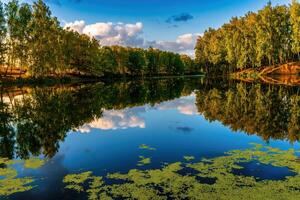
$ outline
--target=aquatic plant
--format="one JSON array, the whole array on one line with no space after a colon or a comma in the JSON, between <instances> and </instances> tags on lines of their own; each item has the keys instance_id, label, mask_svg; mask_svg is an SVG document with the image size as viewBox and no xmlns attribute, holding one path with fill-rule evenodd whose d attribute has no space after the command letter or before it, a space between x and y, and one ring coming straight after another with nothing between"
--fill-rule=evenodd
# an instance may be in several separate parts
<instances>
[{"instance_id":1,"label":"aquatic plant","mask_svg":"<svg viewBox=\"0 0 300 200\"><path fill-rule=\"evenodd\" d=\"M89 172L85 174L84 182L76 183L80 188L89 183L86 190L89 199L165 199L261 199L300 199L300 164L297 160L296 152L292 149L286 151L269 147L264 147L255 143L253 148L242 150L234 150L227 153L223 156L209 159L203 159L199 162L186 164L179 162L168 164L159 169L155 169L143 170L133 169L124 174L120 173L115 173L109 174L104 178L93 175ZM253 160L276 167L286 167L291 171L295 173L295 176L290 176L280 180L259 180L253 177L235 174L234 170L243 168L241 164L249 162ZM183 175L179 172L187 167L193 169L195 173ZM109 180L115 180L116 184L105 184L104 179ZM207 184L206 179L216 180ZM67 183L65 188L75 188L69 186ZM72 186L76 182L71 182Z\"/></svg>"},{"instance_id":2,"label":"aquatic plant","mask_svg":"<svg viewBox=\"0 0 300 200\"><path fill-rule=\"evenodd\" d=\"M44 164L44 161L40 159L36 158L32 158L28 160L23 161L19 160L11 160L4 158L0 158L0 197L3 196L8 196L16 193L23 192L30 190L34 187L36 187L31 184L35 181L32 177L27 177L17 178L18 174L17 170L13 168L13 165L18 164L23 164L24 168L31 169L36 169L40 167Z\"/></svg>"},{"instance_id":3,"label":"aquatic plant","mask_svg":"<svg viewBox=\"0 0 300 200\"><path fill-rule=\"evenodd\" d=\"M39 168L44 165L45 162L46 161L38 158L31 158L27 160L25 160L24 165L25 168L31 169L35 169Z\"/></svg>"},{"instance_id":4,"label":"aquatic plant","mask_svg":"<svg viewBox=\"0 0 300 200\"><path fill-rule=\"evenodd\" d=\"M184 159L189 162L190 161L194 160L196 158L193 156L184 156Z\"/></svg>"},{"instance_id":5,"label":"aquatic plant","mask_svg":"<svg viewBox=\"0 0 300 200\"><path fill-rule=\"evenodd\" d=\"M139 156L140 159L137 165L139 166L143 166L151 163L151 158L147 158L143 156Z\"/></svg>"},{"instance_id":6,"label":"aquatic plant","mask_svg":"<svg viewBox=\"0 0 300 200\"><path fill-rule=\"evenodd\" d=\"M156 149L145 144L142 144L138 147L141 149L148 150L155 151Z\"/></svg>"},{"instance_id":7,"label":"aquatic plant","mask_svg":"<svg viewBox=\"0 0 300 200\"><path fill-rule=\"evenodd\" d=\"M75 191L79 192L83 191L83 187L79 184L85 183L84 182L89 179L92 173L91 171L87 171L79 174L74 174L66 175L63 180L63 182L67 184L66 188L75 190Z\"/></svg>"}]
</instances>

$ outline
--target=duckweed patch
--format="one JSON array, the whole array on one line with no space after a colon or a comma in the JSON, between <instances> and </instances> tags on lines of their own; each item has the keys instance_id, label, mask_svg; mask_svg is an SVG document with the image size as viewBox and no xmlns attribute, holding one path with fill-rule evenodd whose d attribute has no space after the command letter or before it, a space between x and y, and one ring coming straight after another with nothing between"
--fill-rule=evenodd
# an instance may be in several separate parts
<instances>
[{"instance_id":1,"label":"duckweed patch","mask_svg":"<svg viewBox=\"0 0 300 200\"><path fill-rule=\"evenodd\" d=\"M156 149L145 144L141 144L140 146L139 144L139 148L144 150L148 150L155 151Z\"/></svg>"},{"instance_id":2,"label":"duckweed patch","mask_svg":"<svg viewBox=\"0 0 300 200\"><path fill-rule=\"evenodd\" d=\"M184 156L184 159L189 162L190 161L194 160L196 158L193 156Z\"/></svg>"},{"instance_id":3,"label":"duckweed patch","mask_svg":"<svg viewBox=\"0 0 300 200\"><path fill-rule=\"evenodd\" d=\"M23 192L30 190L34 187L36 187L31 184L35 181L32 177L27 177L17 178L18 174L18 171L12 167L15 164L21 164L26 168L36 169L40 167L44 164L44 161L37 158L33 158L28 160L23 161L9 160L4 158L0 158L0 167L1 165L0 172L0 196L8 196L16 193Z\"/></svg>"},{"instance_id":4,"label":"duckweed patch","mask_svg":"<svg viewBox=\"0 0 300 200\"><path fill-rule=\"evenodd\" d=\"M72 189L78 192L79 192L83 191L83 187L80 185L83 184L86 180L90 179L92 173L91 171L87 171L79 174L70 174L64 177L63 182L68 185L65 187L68 189Z\"/></svg>"},{"instance_id":5,"label":"duckweed patch","mask_svg":"<svg viewBox=\"0 0 300 200\"><path fill-rule=\"evenodd\" d=\"M210 159L204 159L199 162L186 164L179 162L168 164L159 169L142 170L134 169L125 174L119 173L109 174L105 177L94 176L91 172L86 173L80 182L66 182L66 188L73 189L77 187L81 187L85 184L89 187L83 191L87 193L89 199L187 199L231 199L235 200L246 199L300 199L300 164L297 160L296 152L292 149L286 151L254 144L254 147L244 150L236 150L226 153L226 155ZM257 181L254 177L235 174L231 172L236 169L242 169L241 164L251 161L256 160L262 163L280 167L286 167L297 175L288 177L282 180L269 180ZM179 173L185 168L189 168L194 169L195 173L187 175L183 175ZM119 183L115 184L105 184L105 180L123 180ZM202 180L214 180L208 182ZM70 175L74 177L79 175Z\"/></svg>"},{"instance_id":6,"label":"duckweed patch","mask_svg":"<svg viewBox=\"0 0 300 200\"><path fill-rule=\"evenodd\" d=\"M151 163L151 158L147 158L143 156L139 156L140 159L137 165L139 166L143 166Z\"/></svg>"},{"instance_id":7,"label":"duckweed patch","mask_svg":"<svg viewBox=\"0 0 300 200\"><path fill-rule=\"evenodd\" d=\"M24 165L25 168L32 169L37 169L44 165L45 162L46 161L38 158L31 158L27 160L25 160Z\"/></svg>"}]
</instances>

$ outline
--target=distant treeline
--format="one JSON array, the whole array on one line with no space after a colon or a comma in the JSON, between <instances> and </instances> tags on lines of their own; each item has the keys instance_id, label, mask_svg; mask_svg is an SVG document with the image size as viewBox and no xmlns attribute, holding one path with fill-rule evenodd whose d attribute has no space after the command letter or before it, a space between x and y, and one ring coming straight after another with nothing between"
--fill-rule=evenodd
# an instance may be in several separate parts
<instances>
[{"instance_id":1,"label":"distant treeline","mask_svg":"<svg viewBox=\"0 0 300 200\"><path fill-rule=\"evenodd\" d=\"M56 18L51 16L51 12L45 3L41 0L36 1L32 5L25 3L20 3L16 0L12 0L6 4L0 3L0 65L1 75L5 76L9 74L20 75L25 74L36 78L48 76L63 76L67 74L72 74L101 77L108 75L127 75L131 76L156 75L173 75L198 73L199 71L193 61L189 56L168 52L158 50L151 47L147 50L139 48L134 48L115 46L110 47L100 46L99 41L86 35L62 28Z\"/></svg>"},{"instance_id":2,"label":"distant treeline","mask_svg":"<svg viewBox=\"0 0 300 200\"><path fill-rule=\"evenodd\" d=\"M287 6L281 5L273 6L269 3L261 10L256 13L250 12L244 16L238 18L234 16L229 23L225 24L219 29L208 29L203 36L198 39L196 47L196 62L203 67L205 72L214 74L227 73L243 69L252 68L259 68L263 66L268 66L287 63L294 61L299 61L300 45L300 5L296 0L292 0L291 5Z\"/></svg>"}]
</instances>

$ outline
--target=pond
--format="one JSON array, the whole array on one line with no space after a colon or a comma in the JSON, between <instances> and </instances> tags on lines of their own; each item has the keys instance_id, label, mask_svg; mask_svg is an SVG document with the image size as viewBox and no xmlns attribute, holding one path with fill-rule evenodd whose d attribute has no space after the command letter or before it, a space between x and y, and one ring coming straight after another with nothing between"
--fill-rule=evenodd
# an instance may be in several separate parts
<instances>
[{"instance_id":1,"label":"pond","mask_svg":"<svg viewBox=\"0 0 300 200\"><path fill-rule=\"evenodd\" d=\"M0 197L6 199L163 199L300 199L300 163L299 159L300 119L300 86L273 85L258 83L244 83L222 79L209 79L196 76L190 77L158 78L129 81L110 81L95 83L59 85L44 87L1 87L0 121Z\"/></svg>"}]
</instances>

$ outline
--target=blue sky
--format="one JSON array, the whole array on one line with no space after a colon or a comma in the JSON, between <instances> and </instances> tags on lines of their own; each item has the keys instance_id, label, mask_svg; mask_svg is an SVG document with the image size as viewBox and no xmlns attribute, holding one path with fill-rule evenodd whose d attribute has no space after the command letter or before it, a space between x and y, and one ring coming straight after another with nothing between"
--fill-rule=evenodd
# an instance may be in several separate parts
<instances>
[{"instance_id":1,"label":"blue sky","mask_svg":"<svg viewBox=\"0 0 300 200\"><path fill-rule=\"evenodd\" d=\"M146 46L151 44L159 48L181 52L187 52L191 55L193 45L198 34L202 33L209 27L218 27L229 20L233 16L240 16L249 11L256 11L266 5L269 0L45 0L51 9L53 14L61 21L63 26L68 22L68 26L80 32L89 33L97 38L105 44L115 43L127 46ZM272 0L272 5L281 4L289 4L291 0ZM73 24L76 20L82 22ZM90 28L84 29L87 25ZM118 25L119 21L123 23ZM131 36L127 38L126 34ZM133 33L130 29L134 29ZM24 0L30 2L31 0ZM94 24L101 23L97 25Z\"/></svg>"},{"instance_id":2,"label":"blue sky","mask_svg":"<svg viewBox=\"0 0 300 200\"><path fill-rule=\"evenodd\" d=\"M156 40L160 39L165 40L175 39L179 35L186 33L201 33L210 26L213 27L217 27L228 21L233 16L239 16L244 14L248 11L255 11L261 8L266 4L268 0L60 0L60 5L50 2L58 2L58 0L48 0L48 3L51 7L54 14L60 18L58 19L70 22L76 20L84 20L89 23L102 22L115 22L134 23L138 21L144 24L144 35L151 40ZM184 13L191 14L194 18L185 22L173 23L178 26L177 28L173 27L165 21L173 15L178 15ZM273 0L272 4L288 4L291 0Z\"/></svg>"}]
</instances>

